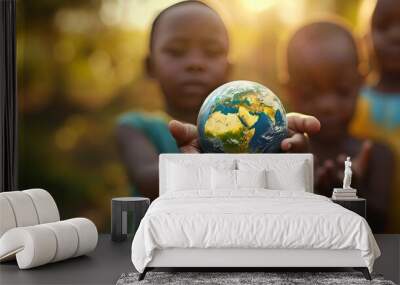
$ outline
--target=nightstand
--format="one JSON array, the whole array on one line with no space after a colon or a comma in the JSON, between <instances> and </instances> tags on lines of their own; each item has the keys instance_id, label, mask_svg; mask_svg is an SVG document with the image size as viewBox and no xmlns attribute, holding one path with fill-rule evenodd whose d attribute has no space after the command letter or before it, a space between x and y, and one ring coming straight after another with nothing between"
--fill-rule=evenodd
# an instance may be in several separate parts
<instances>
[{"instance_id":1,"label":"nightstand","mask_svg":"<svg viewBox=\"0 0 400 285\"><path fill-rule=\"evenodd\" d=\"M128 234L134 235L136 231L139 226L141 220L144 216L150 204L150 199L142 197L121 197L117 198L113 198L111 202L111 237L113 241L123 241L127 238Z\"/></svg>"},{"instance_id":2,"label":"nightstand","mask_svg":"<svg viewBox=\"0 0 400 285\"><path fill-rule=\"evenodd\" d=\"M333 202L338 204L345 208L354 212L366 219L366 199L362 198L346 199L339 200L341 199L334 199L330 198Z\"/></svg>"}]
</instances>

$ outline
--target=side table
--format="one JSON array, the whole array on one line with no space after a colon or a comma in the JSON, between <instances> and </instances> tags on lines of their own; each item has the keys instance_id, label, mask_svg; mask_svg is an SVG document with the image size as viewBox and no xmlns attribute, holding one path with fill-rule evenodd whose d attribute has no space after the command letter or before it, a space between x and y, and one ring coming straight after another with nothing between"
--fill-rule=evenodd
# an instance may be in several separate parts
<instances>
[{"instance_id":1,"label":"side table","mask_svg":"<svg viewBox=\"0 0 400 285\"><path fill-rule=\"evenodd\" d=\"M132 232L129 232L129 234L135 234L136 231L150 204L150 199L142 197L119 197L117 198L113 198L111 202L111 237L112 241L123 241L127 238L128 232L128 220L132 226ZM132 214L133 220L128 219L128 213Z\"/></svg>"},{"instance_id":2,"label":"side table","mask_svg":"<svg viewBox=\"0 0 400 285\"><path fill-rule=\"evenodd\" d=\"M362 198L354 198L352 199L331 199L334 203L338 204L345 208L354 212L366 219L366 199Z\"/></svg>"}]
</instances>

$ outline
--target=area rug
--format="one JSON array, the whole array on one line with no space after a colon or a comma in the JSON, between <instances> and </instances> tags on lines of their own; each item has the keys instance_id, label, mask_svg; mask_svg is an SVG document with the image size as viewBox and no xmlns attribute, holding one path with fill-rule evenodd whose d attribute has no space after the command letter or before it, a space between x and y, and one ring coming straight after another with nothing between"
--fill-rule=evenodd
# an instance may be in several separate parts
<instances>
[{"instance_id":1,"label":"area rug","mask_svg":"<svg viewBox=\"0 0 400 285\"><path fill-rule=\"evenodd\" d=\"M372 275L373 281L366 280L360 272L148 272L144 280L138 281L139 273L130 273L122 274L116 284L119 285L129 285L138 284L142 285L149 284L156 284L160 285L167 284L175 285L192 284L211 284L215 285L250 284L292 285L296 284L325 284L329 285L360 284L379 284L396 285L392 281L384 280L381 275Z\"/></svg>"}]
</instances>

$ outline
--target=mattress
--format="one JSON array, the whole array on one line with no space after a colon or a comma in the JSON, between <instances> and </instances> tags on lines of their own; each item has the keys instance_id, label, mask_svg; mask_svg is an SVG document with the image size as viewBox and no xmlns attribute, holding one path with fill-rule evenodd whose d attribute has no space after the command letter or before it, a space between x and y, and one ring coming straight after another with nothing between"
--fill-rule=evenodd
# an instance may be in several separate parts
<instances>
[{"instance_id":1,"label":"mattress","mask_svg":"<svg viewBox=\"0 0 400 285\"><path fill-rule=\"evenodd\" d=\"M151 205L145 216L142 220L133 240L132 247L132 261L136 269L141 273L153 257L155 250L173 248L197 248L201 249L214 248L283 249L308 249L359 250L367 267L372 272L374 260L381 254L367 222L360 216L332 202L326 197L307 192L258 189L248 189L234 192L223 192L219 195L199 195L197 191L170 192L156 199Z\"/></svg>"}]
</instances>

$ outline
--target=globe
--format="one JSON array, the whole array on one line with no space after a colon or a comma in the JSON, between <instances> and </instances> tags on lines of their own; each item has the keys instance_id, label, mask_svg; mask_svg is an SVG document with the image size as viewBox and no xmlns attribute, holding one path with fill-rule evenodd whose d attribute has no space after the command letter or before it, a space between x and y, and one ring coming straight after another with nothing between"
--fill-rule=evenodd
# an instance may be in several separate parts
<instances>
[{"instance_id":1,"label":"globe","mask_svg":"<svg viewBox=\"0 0 400 285\"><path fill-rule=\"evenodd\" d=\"M266 87L258 83L249 81L232 81L221 86L214 90L205 100L199 112L197 122L199 135L200 145L203 152L212 153L268 153L279 152L281 142L287 135L287 122L285 110L278 97L270 90Z\"/></svg>"}]
</instances>

